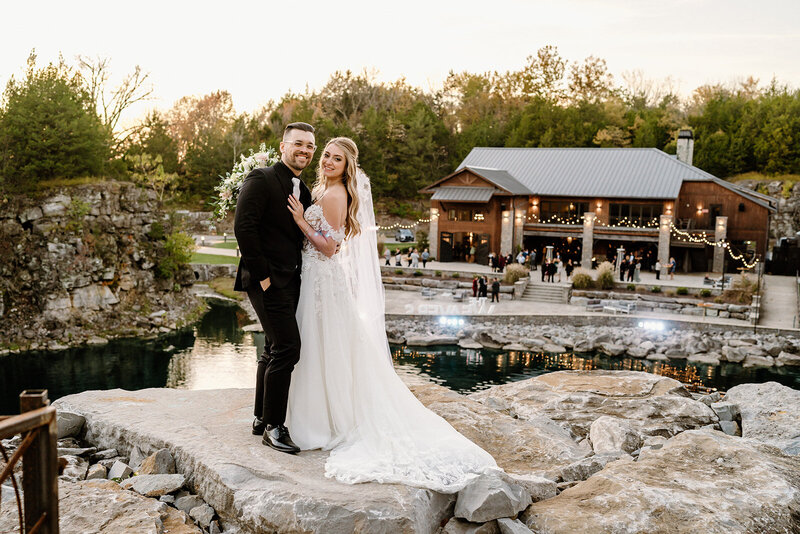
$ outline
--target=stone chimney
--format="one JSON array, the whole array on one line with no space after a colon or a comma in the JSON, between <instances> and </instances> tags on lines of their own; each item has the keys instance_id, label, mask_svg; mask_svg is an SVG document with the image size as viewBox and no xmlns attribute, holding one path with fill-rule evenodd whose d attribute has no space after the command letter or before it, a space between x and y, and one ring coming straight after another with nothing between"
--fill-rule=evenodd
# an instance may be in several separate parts
<instances>
[{"instance_id":1,"label":"stone chimney","mask_svg":"<svg viewBox=\"0 0 800 534\"><path fill-rule=\"evenodd\" d=\"M677 143L677 159L689 165L692 165L693 153L693 145L694 143L692 130L687 129L681 129L678 134Z\"/></svg>"}]
</instances>

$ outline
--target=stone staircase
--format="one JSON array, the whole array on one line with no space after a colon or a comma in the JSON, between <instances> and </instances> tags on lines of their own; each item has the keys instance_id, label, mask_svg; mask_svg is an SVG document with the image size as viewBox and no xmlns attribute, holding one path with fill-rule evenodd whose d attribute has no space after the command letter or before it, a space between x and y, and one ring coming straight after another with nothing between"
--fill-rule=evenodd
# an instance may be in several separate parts
<instances>
[{"instance_id":1,"label":"stone staircase","mask_svg":"<svg viewBox=\"0 0 800 534\"><path fill-rule=\"evenodd\" d=\"M568 303L569 293L572 284L547 283L543 283L538 280L531 279L528 284L521 298L522 301L544 302L564 304Z\"/></svg>"}]
</instances>

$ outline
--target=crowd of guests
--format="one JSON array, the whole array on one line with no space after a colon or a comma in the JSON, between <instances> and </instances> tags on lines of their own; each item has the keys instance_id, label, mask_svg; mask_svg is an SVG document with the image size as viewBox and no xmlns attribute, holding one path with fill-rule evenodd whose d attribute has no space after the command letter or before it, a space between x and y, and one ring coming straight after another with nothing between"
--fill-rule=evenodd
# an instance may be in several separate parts
<instances>
[{"instance_id":1,"label":"crowd of guests","mask_svg":"<svg viewBox=\"0 0 800 534\"><path fill-rule=\"evenodd\" d=\"M419 267L420 260L422 263L422 267L425 268L427 263L430 259L430 254L427 248L420 254L417 248L412 248L408 249L404 252L398 248L394 254L395 266L402 267L402 261L405 259L407 267L415 268ZM383 254L386 266L391 266L392 253L390 249L386 247Z\"/></svg>"}]
</instances>

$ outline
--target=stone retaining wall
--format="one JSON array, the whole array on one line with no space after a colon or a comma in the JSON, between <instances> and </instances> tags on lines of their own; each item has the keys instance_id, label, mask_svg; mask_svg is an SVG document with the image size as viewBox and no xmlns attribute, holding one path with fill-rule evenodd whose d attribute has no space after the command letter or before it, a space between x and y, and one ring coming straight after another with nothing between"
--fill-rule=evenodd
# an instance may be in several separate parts
<instances>
[{"instance_id":1,"label":"stone retaining wall","mask_svg":"<svg viewBox=\"0 0 800 534\"><path fill-rule=\"evenodd\" d=\"M411 278L384 276L382 277L384 289L390 289L408 291L415 291L419 292L424 287L442 290L451 290L464 289L468 290L471 297L472 286L472 282L462 281L444 278L429 278L417 277ZM515 287L510 285L503 285L501 282L500 293L500 299L512 299L514 295ZM488 293L491 294L491 277L489 281Z\"/></svg>"},{"instance_id":2,"label":"stone retaining wall","mask_svg":"<svg viewBox=\"0 0 800 534\"><path fill-rule=\"evenodd\" d=\"M621 293L609 291L573 290L570 303L579 306L585 306L589 299L600 299L604 301L622 301L635 302L637 310L680 314L684 315L729 318L744 320L750 320L754 312L754 307L747 305L706 302L700 299L688 297L670 297L647 294Z\"/></svg>"}]
</instances>

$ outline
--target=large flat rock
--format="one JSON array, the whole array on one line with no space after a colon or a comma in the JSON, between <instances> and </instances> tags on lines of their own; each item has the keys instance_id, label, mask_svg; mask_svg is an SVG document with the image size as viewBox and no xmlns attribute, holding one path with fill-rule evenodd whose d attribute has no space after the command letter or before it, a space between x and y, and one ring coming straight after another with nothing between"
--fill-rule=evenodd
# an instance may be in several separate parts
<instances>
[{"instance_id":1,"label":"large flat rock","mask_svg":"<svg viewBox=\"0 0 800 534\"><path fill-rule=\"evenodd\" d=\"M147 456L163 448L169 449L175 459L176 471L186 475L188 485L218 512L225 523L237 525L245 533L283 532L287 533L324 532L331 534L359 532L382 533L434 533L441 522L452 514L453 497L426 490L398 485L371 483L348 485L324 477L325 452L311 451L292 456L277 452L262 445L260 437L251 435L253 389L235 389L195 391L167 389L148 389L131 392L117 389L106 391L90 391L62 398L55 402L56 408L85 416L86 440L102 448L116 448L121 454L129 455L136 446Z\"/></svg>"},{"instance_id":2,"label":"large flat rock","mask_svg":"<svg viewBox=\"0 0 800 534\"><path fill-rule=\"evenodd\" d=\"M670 437L680 432L718 422L715 413L706 405L692 399L688 391L676 380L644 372L595 370L597 371L562 371L544 374L527 380L505 384L472 394L468 397L521 419L530 420L543 416L552 419L581 438L587 437L592 423L603 415L627 420L642 436L659 435Z\"/></svg>"},{"instance_id":3,"label":"large flat rock","mask_svg":"<svg viewBox=\"0 0 800 534\"><path fill-rule=\"evenodd\" d=\"M446 420L457 430L492 455L500 467L510 473L523 474L550 471L570 464L587 456L591 451L578 445L572 438L569 433L547 417L541 416L526 420L517 419L507 414L498 412L475 400L438 385L430 383L410 385L412 391L423 404Z\"/></svg>"},{"instance_id":4,"label":"large flat rock","mask_svg":"<svg viewBox=\"0 0 800 534\"><path fill-rule=\"evenodd\" d=\"M774 448L757 442L709 430L686 431L667 441L663 448L642 453L638 461L622 460L608 464L602 471L551 499L532 504L522 515L523 521L535 532L542 534L562 534L580 532L669 534L795 533L800 531L800 458L784 455Z\"/></svg>"}]
</instances>

